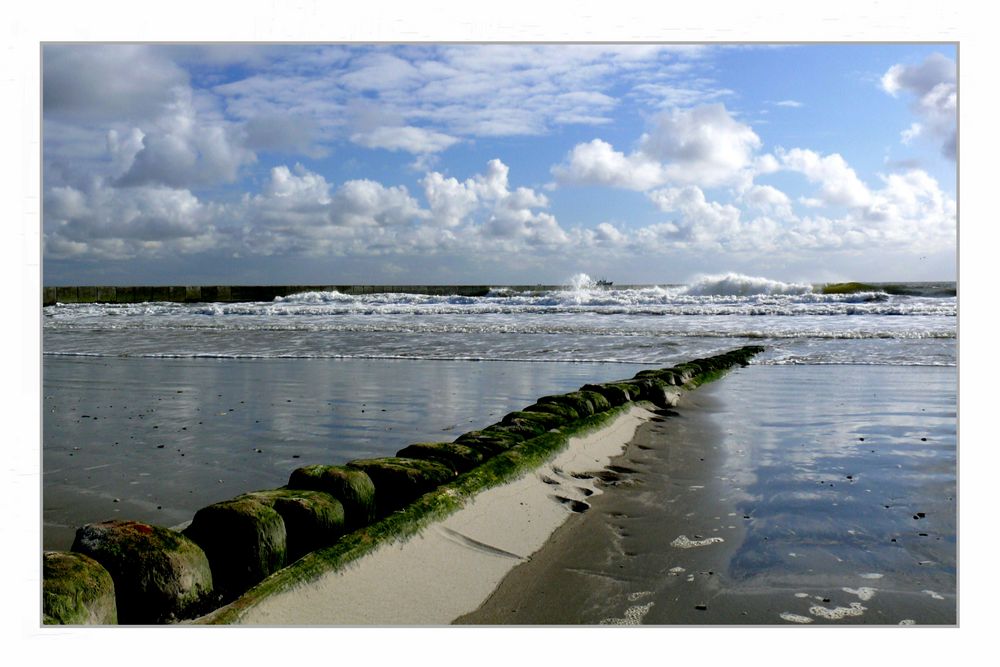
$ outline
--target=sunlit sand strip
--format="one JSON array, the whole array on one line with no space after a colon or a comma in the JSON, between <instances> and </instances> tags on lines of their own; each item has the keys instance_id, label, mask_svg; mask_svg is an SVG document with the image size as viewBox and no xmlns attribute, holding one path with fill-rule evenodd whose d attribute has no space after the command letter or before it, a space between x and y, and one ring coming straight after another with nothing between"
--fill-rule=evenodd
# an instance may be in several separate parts
<instances>
[{"instance_id":1,"label":"sunlit sand strip","mask_svg":"<svg viewBox=\"0 0 1000 667\"><path fill-rule=\"evenodd\" d=\"M458 511L405 542L387 544L350 565L288 591L266 597L245 612L236 622L247 624L284 625L443 625L481 606L509 571L535 553L572 513L568 506L552 498L553 486L542 477L569 479L562 492L585 488L595 494L601 492L592 479L575 479L572 474L600 470L622 452L640 425L654 414L636 405L601 430L573 439L551 462L510 483L483 491Z\"/></svg>"}]
</instances>

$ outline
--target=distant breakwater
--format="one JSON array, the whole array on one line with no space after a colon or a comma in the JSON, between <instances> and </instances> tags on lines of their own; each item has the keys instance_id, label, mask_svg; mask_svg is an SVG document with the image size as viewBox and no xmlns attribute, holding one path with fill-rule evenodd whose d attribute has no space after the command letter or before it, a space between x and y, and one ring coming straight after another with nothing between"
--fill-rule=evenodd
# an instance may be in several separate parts
<instances>
[{"instance_id":1,"label":"distant breakwater","mask_svg":"<svg viewBox=\"0 0 1000 667\"><path fill-rule=\"evenodd\" d=\"M70 304L85 303L133 303L156 302L189 303L212 302L220 303L265 302L272 301L276 298L304 292L337 292L351 296L368 294L393 293L432 295L483 296L500 287L518 292L547 291L566 289L566 285L509 285L503 286L485 285L256 285L136 286L45 286L42 295L43 307L60 303Z\"/></svg>"},{"instance_id":2,"label":"distant breakwater","mask_svg":"<svg viewBox=\"0 0 1000 667\"><path fill-rule=\"evenodd\" d=\"M487 488L504 483L543 464L567 446L571 436L601 427L639 401L662 407L675 405L681 391L717 379L734 366L745 366L764 347L750 346L660 369L641 371L629 379L582 386L579 391L547 396L485 428L463 434L452 442L412 443L391 457L351 461L345 465L313 465L293 470L286 487L252 492L199 509L183 531L126 520L102 521L79 528L71 551L43 553L43 624L161 624L193 619L209 623L229 623L260 599L344 566L390 541L412 535L431 522L460 509L465 502Z\"/></svg>"}]
</instances>

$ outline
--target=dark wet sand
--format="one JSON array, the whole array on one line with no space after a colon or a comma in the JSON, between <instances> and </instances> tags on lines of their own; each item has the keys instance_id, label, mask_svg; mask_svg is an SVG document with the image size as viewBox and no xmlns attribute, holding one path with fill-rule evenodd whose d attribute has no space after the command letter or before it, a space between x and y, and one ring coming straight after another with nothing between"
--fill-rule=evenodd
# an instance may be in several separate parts
<instances>
[{"instance_id":1,"label":"dark wet sand","mask_svg":"<svg viewBox=\"0 0 1000 667\"><path fill-rule=\"evenodd\" d=\"M625 471L583 514L575 514L530 561L513 570L481 609L456 621L471 624L697 624L921 624L956 624L955 369L868 367L749 367L685 396L678 408L642 426L624 454L612 464ZM680 549L675 541L682 535L693 541L720 538L702 546Z\"/></svg>"}]
</instances>

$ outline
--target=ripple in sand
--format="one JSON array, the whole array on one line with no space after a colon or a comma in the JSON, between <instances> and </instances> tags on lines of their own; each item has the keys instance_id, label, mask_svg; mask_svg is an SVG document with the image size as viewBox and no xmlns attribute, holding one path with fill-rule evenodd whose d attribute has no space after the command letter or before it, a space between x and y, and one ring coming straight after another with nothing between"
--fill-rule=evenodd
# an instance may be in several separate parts
<instances>
[{"instance_id":1,"label":"ripple in sand","mask_svg":"<svg viewBox=\"0 0 1000 667\"><path fill-rule=\"evenodd\" d=\"M724 542L724 539L720 537L713 537L695 540L690 539L684 535L680 535L675 540L671 542L671 546L678 548L690 548L706 546L715 543Z\"/></svg>"}]
</instances>

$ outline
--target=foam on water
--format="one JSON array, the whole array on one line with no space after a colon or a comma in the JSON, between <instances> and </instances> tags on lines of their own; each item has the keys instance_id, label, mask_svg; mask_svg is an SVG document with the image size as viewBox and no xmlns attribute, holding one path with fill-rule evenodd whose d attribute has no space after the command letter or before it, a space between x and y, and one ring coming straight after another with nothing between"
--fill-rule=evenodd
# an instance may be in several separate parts
<instances>
[{"instance_id":1,"label":"foam on water","mask_svg":"<svg viewBox=\"0 0 1000 667\"><path fill-rule=\"evenodd\" d=\"M801 624L808 624L813 622L812 618L796 614L789 612L783 612L778 616L782 619L789 622Z\"/></svg>"},{"instance_id":2,"label":"foam on water","mask_svg":"<svg viewBox=\"0 0 1000 667\"><path fill-rule=\"evenodd\" d=\"M812 615L829 620L841 620L848 617L855 617L863 615L867 608L862 606L860 602L853 602L847 607L836 607L832 609L817 605L810 607L809 611Z\"/></svg>"},{"instance_id":3,"label":"foam on water","mask_svg":"<svg viewBox=\"0 0 1000 667\"><path fill-rule=\"evenodd\" d=\"M720 537L713 537L693 540L684 535L680 535L671 542L671 546L678 548L693 548L707 546L716 543L724 542L724 539Z\"/></svg>"},{"instance_id":4,"label":"foam on water","mask_svg":"<svg viewBox=\"0 0 1000 667\"><path fill-rule=\"evenodd\" d=\"M640 625L644 617L655 603L650 602L644 605L637 605L630 607L626 610L621 618L606 618L599 622L602 625L621 625L625 626Z\"/></svg>"}]
</instances>

